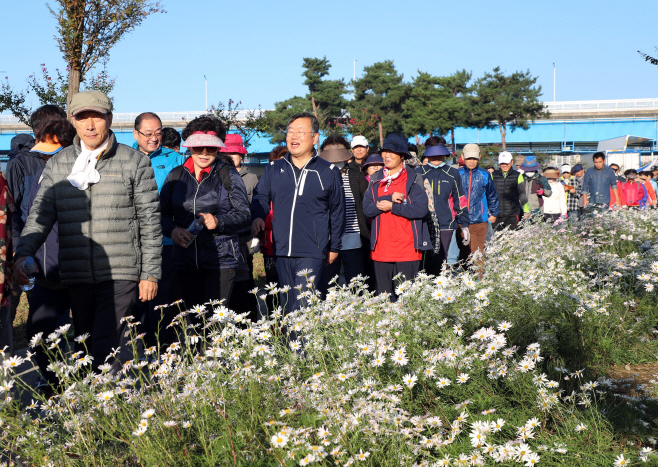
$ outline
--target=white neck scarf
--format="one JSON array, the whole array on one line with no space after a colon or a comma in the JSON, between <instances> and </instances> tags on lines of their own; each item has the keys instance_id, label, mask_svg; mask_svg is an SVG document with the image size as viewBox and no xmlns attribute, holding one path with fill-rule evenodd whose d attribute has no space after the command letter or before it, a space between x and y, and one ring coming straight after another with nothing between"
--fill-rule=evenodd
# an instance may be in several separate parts
<instances>
[{"instance_id":1,"label":"white neck scarf","mask_svg":"<svg viewBox=\"0 0 658 467\"><path fill-rule=\"evenodd\" d=\"M98 183L100 179L100 175L96 168L98 157L107 147L109 143L109 136L97 149L89 150L81 139L81 151L74 164L71 173L67 178L71 185L81 190L86 190L90 184Z\"/></svg>"},{"instance_id":2,"label":"white neck scarf","mask_svg":"<svg viewBox=\"0 0 658 467\"><path fill-rule=\"evenodd\" d=\"M401 173L405 170L406 165L403 163L402 169L397 172L396 174L392 175L390 175L390 173L389 169L384 168L383 177L380 183L382 184L386 182L386 185L383 192L387 192L393 180L394 180L399 177Z\"/></svg>"}]
</instances>

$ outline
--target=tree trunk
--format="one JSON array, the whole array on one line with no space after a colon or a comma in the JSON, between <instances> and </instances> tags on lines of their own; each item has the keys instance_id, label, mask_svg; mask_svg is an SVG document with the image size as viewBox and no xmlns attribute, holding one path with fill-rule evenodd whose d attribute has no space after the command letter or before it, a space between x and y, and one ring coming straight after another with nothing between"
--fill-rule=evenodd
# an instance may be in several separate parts
<instances>
[{"instance_id":1,"label":"tree trunk","mask_svg":"<svg viewBox=\"0 0 658 467\"><path fill-rule=\"evenodd\" d=\"M383 130L383 128L381 120L378 121L378 126L380 142L380 147L382 147L384 143Z\"/></svg>"},{"instance_id":2,"label":"tree trunk","mask_svg":"<svg viewBox=\"0 0 658 467\"><path fill-rule=\"evenodd\" d=\"M456 154L456 150L455 133L455 129L454 124L451 130L451 134L453 154Z\"/></svg>"},{"instance_id":3,"label":"tree trunk","mask_svg":"<svg viewBox=\"0 0 658 467\"><path fill-rule=\"evenodd\" d=\"M312 104L313 112L316 118L317 119L319 120L316 104L312 93L311 95L311 100Z\"/></svg>"},{"instance_id":4,"label":"tree trunk","mask_svg":"<svg viewBox=\"0 0 658 467\"><path fill-rule=\"evenodd\" d=\"M69 75L69 84L67 106L67 110L68 112L68 107L74 94L78 93L79 91L81 74L79 69L70 66Z\"/></svg>"},{"instance_id":5,"label":"tree trunk","mask_svg":"<svg viewBox=\"0 0 658 467\"><path fill-rule=\"evenodd\" d=\"M499 128L501 135L502 147L502 151L506 151L506 122L499 122Z\"/></svg>"}]
</instances>

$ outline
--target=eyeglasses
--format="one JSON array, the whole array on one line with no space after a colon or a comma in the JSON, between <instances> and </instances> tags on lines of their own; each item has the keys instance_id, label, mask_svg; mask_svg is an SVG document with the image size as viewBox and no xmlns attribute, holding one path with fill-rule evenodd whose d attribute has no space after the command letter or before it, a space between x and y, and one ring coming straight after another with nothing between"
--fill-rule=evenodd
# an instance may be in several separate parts
<instances>
[{"instance_id":1,"label":"eyeglasses","mask_svg":"<svg viewBox=\"0 0 658 467\"><path fill-rule=\"evenodd\" d=\"M289 129L287 132L288 135L293 136L291 137L297 136L301 139L302 138L304 138L305 134L309 133L312 135L311 136L315 134L314 132L300 131L293 130Z\"/></svg>"},{"instance_id":2,"label":"eyeglasses","mask_svg":"<svg viewBox=\"0 0 658 467\"><path fill-rule=\"evenodd\" d=\"M161 130L157 130L156 132L152 133L145 134L138 130L136 130L139 134L149 139L153 137L157 137L158 138L162 137L162 133L163 134Z\"/></svg>"}]
</instances>

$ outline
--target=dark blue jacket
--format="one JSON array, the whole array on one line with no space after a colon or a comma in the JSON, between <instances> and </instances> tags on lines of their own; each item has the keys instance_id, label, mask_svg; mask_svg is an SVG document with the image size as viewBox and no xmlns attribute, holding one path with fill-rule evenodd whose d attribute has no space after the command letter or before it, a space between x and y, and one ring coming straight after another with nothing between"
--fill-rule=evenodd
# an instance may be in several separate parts
<instances>
[{"instance_id":1,"label":"dark blue jacket","mask_svg":"<svg viewBox=\"0 0 658 467\"><path fill-rule=\"evenodd\" d=\"M428 206L428 199L424 187L422 175L415 172L410 168L405 166L407 173L406 193L407 203L394 203L391 212L395 215L403 217L411 221L415 250L432 250L432 244L425 219L429 211ZM382 197L378 196L378 188L384 171L380 170L371 176L370 183L363 200L363 210L365 215L372 218L371 231L371 250L374 250L380 233L380 219L379 215L384 213L375 206L379 200L390 200L391 196L387 195Z\"/></svg>"},{"instance_id":2,"label":"dark blue jacket","mask_svg":"<svg viewBox=\"0 0 658 467\"><path fill-rule=\"evenodd\" d=\"M41 152L33 151L22 152L15 158L10 160L7 164L5 175L7 179L8 185L13 198L16 213L13 217L12 222L12 237L14 240L14 245L18 245L18 240L25 225L27 219L27 215L29 196L29 190L32 185L36 174L41 172L46 165L47 160Z\"/></svg>"},{"instance_id":3,"label":"dark blue jacket","mask_svg":"<svg viewBox=\"0 0 658 467\"><path fill-rule=\"evenodd\" d=\"M209 174L205 174L199 183L193 174L184 166L179 180L173 180L171 171L166 178L160 194L161 217L162 231L165 236L170 237L175 227L187 228L200 213L211 213L218 219L218 227L214 231L204 228L191 245L186 248L173 244L173 265L178 271L193 270L204 270L208 271L231 268L236 268L243 259L240 250L237 232L250 224L250 213L246 190L240 176L234 167L229 168L231 184L230 193L226 192L218 170L227 163L217 158Z\"/></svg>"},{"instance_id":4,"label":"dark blue jacket","mask_svg":"<svg viewBox=\"0 0 658 467\"><path fill-rule=\"evenodd\" d=\"M340 252L342 238L345 228L345 204L341 173L337 167L314 154L301 170L294 168L289 152L281 159L271 162L265 169L264 173L254 191L252 201L252 219L265 219L269 212L271 202L273 213L273 251L276 256L315 258L324 258L329 250L335 252Z\"/></svg>"},{"instance_id":5,"label":"dark blue jacket","mask_svg":"<svg viewBox=\"0 0 658 467\"><path fill-rule=\"evenodd\" d=\"M38 265L39 270L36 275L37 278L46 280L50 282L60 282L59 250L58 223L55 222L43 245L39 249L35 255L35 261ZM27 209L26 215L28 214L41 185L41 179L42 169L33 176L32 184L25 193Z\"/></svg>"},{"instance_id":6,"label":"dark blue jacket","mask_svg":"<svg viewBox=\"0 0 658 467\"><path fill-rule=\"evenodd\" d=\"M499 203L495 187L490 173L478 166L471 170L464 166L459 171L468 205L470 224L476 224L488 221L489 213L497 218L500 214Z\"/></svg>"},{"instance_id":7,"label":"dark blue jacket","mask_svg":"<svg viewBox=\"0 0 658 467\"><path fill-rule=\"evenodd\" d=\"M428 164L417 168L416 171L422 175L424 180L428 181L433 193L435 210L439 223L440 229L456 229L458 224L464 227L468 227L469 221L467 202L458 170L446 164L434 169Z\"/></svg>"}]
</instances>

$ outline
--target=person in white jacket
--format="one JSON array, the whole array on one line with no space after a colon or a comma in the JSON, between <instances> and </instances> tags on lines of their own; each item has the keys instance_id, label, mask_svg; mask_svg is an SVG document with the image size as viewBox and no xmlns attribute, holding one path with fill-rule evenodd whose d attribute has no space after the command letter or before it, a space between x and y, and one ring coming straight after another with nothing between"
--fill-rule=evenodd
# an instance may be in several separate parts
<instances>
[{"instance_id":1,"label":"person in white jacket","mask_svg":"<svg viewBox=\"0 0 658 467\"><path fill-rule=\"evenodd\" d=\"M559 181L559 173L557 168L553 167L548 167L544 169L543 175L548 179L551 190L551 196L544 196L544 217L547 222L555 222L561 219L564 220L567 216L567 208L565 192L563 186Z\"/></svg>"}]
</instances>

